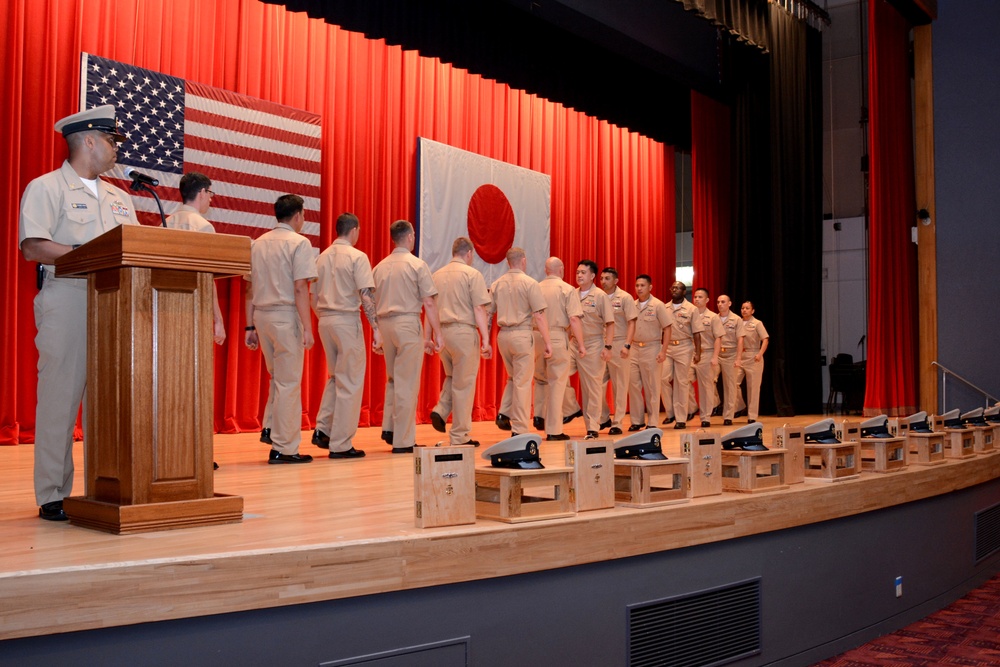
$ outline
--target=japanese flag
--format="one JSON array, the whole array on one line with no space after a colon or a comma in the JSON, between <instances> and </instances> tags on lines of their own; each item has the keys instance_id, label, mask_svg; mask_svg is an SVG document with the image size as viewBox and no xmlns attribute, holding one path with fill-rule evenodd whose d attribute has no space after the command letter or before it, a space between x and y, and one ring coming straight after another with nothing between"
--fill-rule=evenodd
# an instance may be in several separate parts
<instances>
[{"instance_id":1,"label":"japanese flag","mask_svg":"<svg viewBox=\"0 0 1000 667\"><path fill-rule=\"evenodd\" d=\"M418 141L418 254L434 271L450 261L453 240L460 236L468 236L475 247L474 267L482 272L488 286L507 271L506 251L513 246L524 248L527 256L527 273L538 280L544 279L544 263L549 254L551 176L482 156L421 137Z\"/></svg>"}]
</instances>

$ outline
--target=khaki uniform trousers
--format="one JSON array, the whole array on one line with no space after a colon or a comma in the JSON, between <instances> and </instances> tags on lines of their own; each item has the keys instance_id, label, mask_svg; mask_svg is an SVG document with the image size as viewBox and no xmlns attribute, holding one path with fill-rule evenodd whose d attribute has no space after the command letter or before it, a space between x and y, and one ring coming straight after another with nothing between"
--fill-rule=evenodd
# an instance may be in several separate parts
<instances>
[{"instance_id":1,"label":"khaki uniform trousers","mask_svg":"<svg viewBox=\"0 0 1000 667\"><path fill-rule=\"evenodd\" d=\"M352 440L358 430L366 365L365 343L360 318L357 312L326 313L319 317L318 331L325 353L328 371L328 379L325 386L315 428L330 436L330 451L337 452L347 451L353 446Z\"/></svg>"},{"instance_id":2,"label":"khaki uniform trousers","mask_svg":"<svg viewBox=\"0 0 1000 667\"><path fill-rule=\"evenodd\" d=\"M612 388L613 417L607 400L602 400L601 424L611 419L613 427L621 427L621 422L626 412L629 389L630 359L622 359L621 355L626 339L615 339L612 344L611 357L607 363L602 386L602 399L607 393L606 389L609 380ZM634 348L629 354L634 353Z\"/></svg>"},{"instance_id":3,"label":"khaki uniform trousers","mask_svg":"<svg viewBox=\"0 0 1000 667\"><path fill-rule=\"evenodd\" d=\"M687 418L688 396L690 389L690 373L694 352L694 343L690 339L675 345L669 343L666 358L662 366L661 397L668 418L675 418L679 422L686 422Z\"/></svg>"},{"instance_id":4,"label":"khaki uniform trousers","mask_svg":"<svg viewBox=\"0 0 1000 667\"><path fill-rule=\"evenodd\" d=\"M697 364L692 364L689 380L698 382L697 400L695 400L695 394L694 390L689 390L688 413L698 411L702 420L709 420L713 409L718 404L717 383L720 371L719 365L713 368L711 364L711 350L707 353L703 350L702 357Z\"/></svg>"},{"instance_id":5,"label":"khaki uniform trousers","mask_svg":"<svg viewBox=\"0 0 1000 667\"><path fill-rule=\"evenodd\" d=\"M720 371L723 382L723 419L733 420L736 412L743 410L745 405L740 387L744 374L743 370L735 367L735 350L728 355L720 354Z\"/></svg>"},{"instance_id":6,"label":"khaki uniform trousers","mask_svg":"<svg viewBox=\"0 0 1000 667\"><path fill-rule=\"evenodd\" d=\"M762 374L764 366L763 359L758 362L753 361L754 354L745 354L741 359L741 363L746 379L746 385L747 397L746 402L748 413L748 419L752 420L756 420L758 416L760 388L762 379Z\"/></svg>"},{"instance_id":7,"label":"khaki uniform trousers","mask_svg":"<svg viewBox=\"0 0 1000 667\"><path fill-rule=\"evenodd\" d=\"M563 433L562 414L563 401L567 388L567 381L569 376L570 354L568 347L568 337L565 331L550 330L551 356L548 360L544 356L544 342L540 333L536 331L533 335L535 360L534 371L535 388L534 401L534 415L545 419L545 430L547 435L559 435Z\"/></svg>"},{"instance_id":8,"label":"khaki uniform trousers","mask_svg":"<svg viewBox=\"0 0 1000 667\"><path fill-rule=\"evenodd\" d=\"M517 329L509 328L502 328L497 337L498 348L506 370L511 391L509 412L504 413L510 418L512 433L523 434L530 432L531 427L529 416L531 401L531 383L534 366L534 346L531 328L526 327Z\"/></svg>"},{"instance_id":9,"label":"khaki uniform trousers","mask_svg":"<svg viewBox=\"0 0 1000 667\"><path fill-rule=\"evenodd\" d=\"M270 378L268 400L265 412L265 425L269 424L273 449L283 454L298 454L301 437L302 419L301 387L304 353L301 325L296 310L264 311L259 309L254 311L254 325L257 329L260 346Z\"/></svg>"},{"instance_id":10,"label":"khaki uniform trousers","mask_svg":"<svg viewBox=\"0 0 1000 667\"><path fill-rule=\"evenodd\" d=\"M601 405L605 402L602 392L606 364L600 356L604 349L604 341L603 337L593 337L584 341L586 354L582 359L578 356L575 345L571 349L568 377L577 371L581 390L582 406L587 431L600 431ZM564 417L572 414L581 409L574 392L569 389L563 402Z\"/></svg>"},{"instance_id":11,"label":"khaki uniform trousers","mask_svg":"<svg viewBox=\"0 0 1000 667\"><path fill-rule=\"evenodd\" d=\"M407 314L391 317L378 317L379 328L382 334L386 371L386 390L382 430L393 432L393 448L410 447L415 444L416 411L423 357L423 335L419 314Z\"/></svg>"},{"instance_id":12,"label":"khaki uniform trousers","mask_svg":"<svg viewBox=\"0 0 1000 667\"><path fill-rule=\"evenodd\" d=\"M661 364L655 360L661 349L659 341L640 346L634 343L629 360L629 395L630 417L632 425L643 424L654 426L659 426L660 385L662 373Z\"/></svg>"},{"instance_id":13,"label":"khaki uniform trousers","mask_svg":"<svg viewBox=\"0 0 1000 667\"><path fill-rule=\"evenodd\" d=\"M87 366L87 279L56 278L47 271L44 284L34 300L34 314L37 331L35 342L38 353L38 372L34 458L34 485L37 504L41 505L71 496L74 472L73 453L73 436L81 401L85 401ZM84 438L87 430L86 413L84 409Z\"/></svg>"},{"instance_id":14,"label":"khaki uniform trousers","mask_svg":"<svg viewBox=\"0 0 1000 667\"><path fill-rule=\"evenodd\" d=\"M438 402L432 410L446 420L452 414L452 424L449 434L449 442L453 445L459 445L468 442L470 438L476 381L480 365L480 341L476 328L466 324L447 324L442 326L443 346L439 354L445 374Z\"/></svg>"}]
</instances>

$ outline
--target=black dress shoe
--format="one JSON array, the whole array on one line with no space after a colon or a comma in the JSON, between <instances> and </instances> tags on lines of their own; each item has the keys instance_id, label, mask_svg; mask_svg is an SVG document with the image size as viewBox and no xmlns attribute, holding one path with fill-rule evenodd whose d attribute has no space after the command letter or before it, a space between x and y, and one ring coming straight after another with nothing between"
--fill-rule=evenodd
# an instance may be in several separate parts
<instances>
[{"instance_id":1,"label":"black dress shoe","mask_svg":"<svg viewBox=\"0 0 1000 667\"><path fill-rule=\"evenodd\" d=\"M710 421L702 420L701 423L701 427L703 428L707 428L711 426L711 425Z\"/></svg>"},{"instance_id":2,"label":"black dress shoe","mask_svg":"<svg viewBox=\"0 0 1000 667\"><path fill-rule=\"evenodd\" d=\"M466 446L470 446L479 447L481 443L480 442L476 440L471 439L466 442L460 444Z\"/></svg>"},{"instance_id":3,"label":"black dress shoe","mask_svg":"<svg viewBox=\"0 0 1000 667\"><path fill-rule=\"evenodd\" d=\"M541 431L545 431L545 420L540 417L533 417L533 425L534 429Z\"/></svg>"},{"instance_id":4,"label":"black dress shoe","mask_svg":"<svg viewBox=\"0 0 1000 667\"><path fill-rule=\"evenodd\" d=\"M586 435L585 440L594 440L598 438L600 434L596 431L587 431Z\"/></svg>"},{"instance_id":5,"label":"black dress shoe","mask_svg":"<svg viewBox=\"0 0 1000 667\"><path fill-rule=\"evenodd\" d=\"M612 421L613 420L609 419L600 424L599 429L599 430L603 430L611 426L612 425Z\"/></svg>"},{"instance_id":6,"label":"black dress shoe","mask_svg":"<svg viewBox=\"0 0 1000 667\"><path fill-rule=\"evenodd\" d=\"M747 416L748 412L746 408L745 408L738 411L734 414L734 418L738 418L742 416Z\"/></svg>"},{"instance_id":7,"label":"black dress shoe","mask_svg":"<svg viewBox=\"0 0 1000 667\"><path fill-rule=\"evenodd\" d=\"M439 414L431 410L430 416L432 427L437 431L442 433L446 433L446 424L444 418Z\"/></svg>"},{"instance_id":8,"label":"black dress shoe","mask_svg":"<svg viewBox=\"0 0 1000 667\"><path fill-rule=\"evenodd\" d=\"M59 500L43 504L39 508L39 517L45 520L52 521L66 521L68 518L63 509L63 500Z\"/></svg>"},{"instance_id":9,"label":"black dress shoe","mask_svg":"<svg viewBox=\"0 0 1000 667\"><path fill-rule=\"evenodd\" d=\"M644 424L632 424L628 429L629 432L635 432L643 429L647 426Z\"/></svg>"},{"instance_id":10,"label":"black dress shoe","mask_svg":"<svg viewBox=\"0 0 1000 667\"><path fill-rule=\"evenodd\" d=\"M717 405L712 411L710 415L714 417L721 416L721 408Z\"/></svg>"},{"instance_id":11,"label":"black dress shoe","mask_svg":"<svg viewBox=\"0 0 1000 667\"><path fill-rule=\"evenodd\" d=\"M213 462L213 470L218 470L220 466L219 465L217 462Z\"/></svg>"},{"instance_id":12,"label":"black dress shoe","mask_svg":"<svg viewBox=\"0 0 1000 667\"><path fill-rule=\"evenodd\" d=\"M273 444L270 436L271 430L270 428L263 428L261 431L259 441L266 444Z\"/></svg>"},{"instance_id":13,"label":"black dress shoe","mask_svg":"<svg viewBox=\"0 0 1000 667\"><path fill-rule=\"evenodd\" d=\"M582 410L579 410L568 416L563 417L563 424L568 424L573 420L579 417L583 416Z\"/></svg>"},{"instance_id":14,"label":"black dress shoe","mask_svg":"<svg viewBox=\"0 0 1000 667\"><path fill-rule=\"evenodd\" d=\"M393 439L393 431L384 431L384 429L381 433L381 439L388 444L392 445Z\"/></svg>"},{"instance_id":15,"label":"black dress shoe","mask_svg":"<svg viewBox=\"0 0 1000 667\"><path fill-rule=\"evenodd\" d=\"M748 424L752 424L756 422L758 420L754 419L748 419L747 422Z\"/></svg>"},{"instance_id":16,"label":"black dress shoe","mask_svg":"<svg viewBox=\"0 0 1000 667\"><path fill-rule=\"evenodd\" d=\"M617 427L613 427L608 430L608 435L618 435L622 434L622 432L621 428Z\"/></svg>"},{"instance_id":17,"label":"black dress shoe","mask_svg":"<svg viewBox=\"0 0 1000 667\"><path fill-rule=\"evenodd\" d=\"M668 417L663 420L662 425L668 425L674 422L674 417Z\"/></svg>"},{"instance_id":18,"label":"black dress shoe","mask_svg":"<svg viewBox=\"0 0 1000 667\"><path fill-rule=\"evenodd\" d=\"M338 452L332 451L329 453L328 458L333 459L340 459L361 458L365 456L365 451L356 449L352 446L350 449Z\"/></svg>"},{"instance_id":19,"label":"black dress shoe","mask_svg":"<svg viewBox=\"0 0 1000 667\"><path fill-rule=\"evenodd\" d=\"M731 419L724 419L723 421L723 425L726 426L731 426L733 422L732 421Z\"/></svg>"},{"instance_id":20,"label":"black dress shoe","mask_svg":"<svg viewBox=\"0 0 1000 667\"><path fill-rule=\"evenodd\" d=\"M546 436L546 441L563 441L571 439L567 434L563 433L561 434L550 434Z\"/></svg>"},{"instance_id":21,"label":"black dress shoe","mask_svg":"<svg viewBox=\"0 0 1000 667\"><path fill-rule=\"evenodd\" d=\"M677 422L673 425L675 430L685 429L687 427L686 426L685 422Z\"/></svg>"},{"instance_id":22,"label":"black dress shoe","mask_svg":"<svg viewBox=\"0 0 1000 667\"><path fill-rule=\"evenodd\" d=\"M394 446L391 451L392 454L407 454L413 452L413 446L405 447L396 447Z\"/></svg>"},{"instance_id":23,"label":"black dress shoe","mask_svg":"<svg viewBox=\"0 0 1000 667\"><path fill-rule=\"evenodd\" d=\"M498 413L495 422L496 426L501 430L506 431L511 431L512 429L511 424L509 418L501 413Z\"/></svg>"},{"instance_id":24,"label":"black dress shoe","mask_svg":"<svg viewBox=\"0 0 1000 667\"><path fill-rule=\"evenodd\" d=\"M329 449L330 441L330 437L323 432L317 429L314 432L311 440L312 444L324 449Z\"/></svg>"},{"instance_id":25,"label":"black dress shoe","mask_svg":"<svg viewBox=\"0 0 1000 667\"><path fill-rule=\"evenodd\" d=\"M269 456L268 463L271 464L292 464L309 463L313 460L311 455L293 454L284 454L272 449Z\"/></svg>"},{"instance_id":26,"label":"black dress shoe","mask_svg":"<svg viewBox=\"0 0 1000 667\"><path fill-rule=\"evenodd\" d=\"M690 421L697 413L698 415L698 411L696 411L689 413L687 416L687 421Z\"/></svg>"}]
</instances>

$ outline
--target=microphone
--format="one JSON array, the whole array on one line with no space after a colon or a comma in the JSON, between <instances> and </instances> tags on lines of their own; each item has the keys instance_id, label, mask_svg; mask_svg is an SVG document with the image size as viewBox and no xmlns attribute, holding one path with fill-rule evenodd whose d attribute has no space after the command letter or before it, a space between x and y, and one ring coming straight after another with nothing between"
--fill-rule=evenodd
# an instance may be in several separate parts
<instances>
[{"instance_id":1,"label":"microphone","mask_svg":"<svg viewBox=\"0 0 1000 667\"><path fill-rule=\"evenodd\" d=\"M131 167L127 167L124 172L133 182L133 187L137 184L141 184L155 187L159 185L158 180L140 172Z\"/></svg>"}]
</instances>

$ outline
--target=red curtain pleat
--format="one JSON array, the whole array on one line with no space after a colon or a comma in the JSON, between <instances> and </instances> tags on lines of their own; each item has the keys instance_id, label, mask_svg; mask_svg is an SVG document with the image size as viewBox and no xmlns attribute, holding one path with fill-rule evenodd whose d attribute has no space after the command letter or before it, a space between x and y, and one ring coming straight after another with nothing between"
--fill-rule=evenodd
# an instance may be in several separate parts
<instances>
[{"instance_id":1,"label":"red curtain pleat","mask_svg":"<svg viewBox=\"0 0 1000 667\"><path fill-rule=\"evenodd\" d=\"M915 411L917 403L917 342L916 249L910 238L910 230L915 220L915 188L909 58L909 23L886 0L871 0L869 5L870 195L869 249L870 262L865 414L907 415Z\"/></svg>"},{"instance_id":2,"label":"red curtain pleat","mask_svg":"<svg viewBox=\"0 0 1000 667\"><path fill-rule=\"evenodd\" d=\"M694 287L706 287L713 298L732 289L729 282L729 244L731 223L730 160L731 149L730 132L730 112L727 106L692 90L691 99L691 129L692 138L691 159L692 181L693 249Z\"/></svg>"},{"instance_id":3,"label":"red curtain pleat","mask_svg":"<svg viewBox=\"0 0 1000 667\"><path fill-rule=\"evenodd\" d=\"M0 120L6 140L0 144L0 186L5 193L3 286L0 292L0 320L7 334L0 345L0 444L32 441L35 417L34 266L22 260L16 243L19 198L29 180L54 169L66 156L65 144L51 128L56 120L78 109L80 51L323 114L321 245L333 240L333 221L343 210L358 214L363 226L359 246L376 263L392 250L387 227L396 218L414 219L416 208L416 140L419 135L551 175L551 251L572 268L581 257L618 267L629 290L636 273L650 273L662 298L674 271L673 149L589 116L406 50L252 0L10 0L0 22L3 31ZM222 433L259 429L268 380L260 355L242 345L244 284L240 278L219 281L220 302L227 319L228 340L215 353L215 428ZM302 427L312 425L326 378L325 360L320 345L305 355ZM505 377L498 359L482 363L473 418L493 418ZM384 393L383 358L370 354L361 419L362 426L380 423ZM418 418L425 419L440 389L440 361L426 357Z\"/></svg>"}]
</instances>

